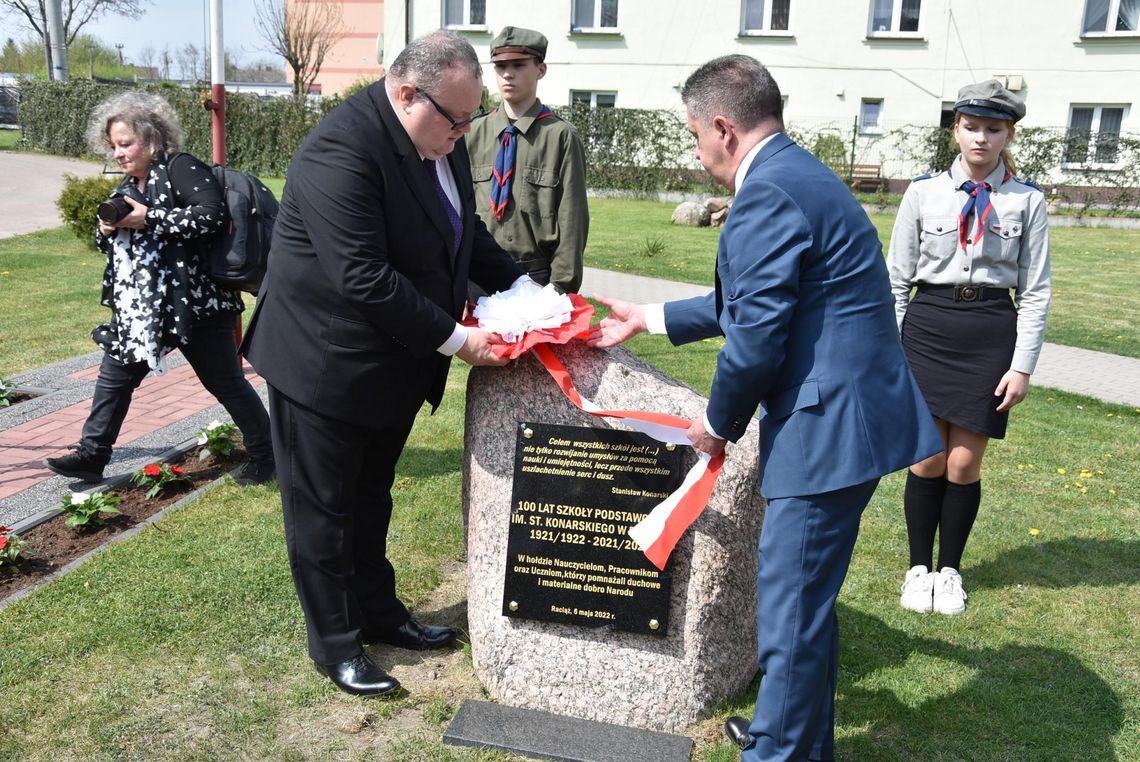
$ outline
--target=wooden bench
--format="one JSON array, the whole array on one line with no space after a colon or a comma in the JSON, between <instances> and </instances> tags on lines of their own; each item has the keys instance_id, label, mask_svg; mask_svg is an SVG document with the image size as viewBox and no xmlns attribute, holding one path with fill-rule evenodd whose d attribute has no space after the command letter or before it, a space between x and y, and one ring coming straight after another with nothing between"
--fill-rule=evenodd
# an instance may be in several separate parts
<instances>
[{"instance_id":1,"label":"wooden bench","mask_svg":"<svg viewBox=\"0 0 1140 762\"><path fill-rule=\"evenodd\" d=\"M881 165L856 164L852 167L850 184L853 191L866 192L876 192L883 189L885 184L881 174Z\"/></svg>"}]
</instances>

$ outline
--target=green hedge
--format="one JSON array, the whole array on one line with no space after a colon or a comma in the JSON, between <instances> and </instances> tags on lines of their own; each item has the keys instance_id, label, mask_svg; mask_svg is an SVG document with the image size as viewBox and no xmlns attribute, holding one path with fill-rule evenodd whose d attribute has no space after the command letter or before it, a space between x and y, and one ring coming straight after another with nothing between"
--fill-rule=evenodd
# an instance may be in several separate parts
<instances>
[{"instance_id":1,"label":"green hedge","mask_svg":"<svg viewBox=\"0 0 1140 762\"><path fill-rule=\"evenodd\" d=\"M70 174L64 174L64 189L56 203L62 218L78 239L94 250L95 246L94 236L98 223L96 212L99 204L107 199L119 182L117 177L94 176L81 178Z\"/></svg>"},{"instance_id":2,"label":"green hedge","mask_svg":"<svg viewBox=\"0 0 1140 762\"><path fill-rule=\"evenodd\" d=\"M264 176L284 176L289 162L307 134L326 113L340 103L341 99L334 97L313 101L298 101L292 98L263 98L249 93L226 93L227 163L243 170ZM32 80L20 82L20 124L24 145L31 149L64 156L90 156L84 136L89 115L100 101L124 88L120 85L102 84L80 78L64 82ZM171 83L142 85L143 90L159 94L168 100L179 115L184 135L183 149L206 161L212 156L211 113L203 107L209 94L206 88L183 88Z\"/></svg>"}]
</instances>

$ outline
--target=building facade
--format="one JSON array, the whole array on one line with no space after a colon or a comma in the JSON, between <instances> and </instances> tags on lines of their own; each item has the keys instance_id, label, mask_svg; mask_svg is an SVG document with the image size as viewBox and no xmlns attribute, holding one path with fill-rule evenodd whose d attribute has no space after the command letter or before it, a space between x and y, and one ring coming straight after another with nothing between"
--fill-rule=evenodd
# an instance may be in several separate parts
<instances>
[{"instance_id":1,"label":"building facade","mask_svg":"<svg viewBox=\"0 0 1140 762\"><path fill-rule=\"evenodd\" d=\"M395 0L384 7L384 62L389 64L407 40L443 26L463 32L486 62L490 40L505 24L537 29L549 37L549 71L540 88L542 99L553 106L583 101L601 107L682 109L679 90L688 74L705 61L727 53L746 53L759 59L772 71L785 97L785 120L791 125L832 126L847 139L855 134L864 142L901 125L946 125L961 85L996 77L1025 99L1029 113L1021 125L1085 130L1087 162L1114 165L1111 136L1137 130L1136 108L1140 103L1140 6L1139 0L1025 0L980 4L973 0L646 0L438 0L434 2ZM490 63L486 65L488 82L494 82ZM1068 148L1072 160L1082 148Z\"/></svg>"},{"instance_id":2,"label":"building facade","mask_svg":"<svg viewBox=\"0 0 1140 762\"><path fill-rule=\"evenodd\" d=\"M286 0L288 9L305 4L328 4L341 6L341 27L335 32L336 42L327 55L311 90L324 95L339 94L351 85L360 81L374 81L382 76L384 70L379 61L383 37L385 14L384 8L385 4L382 0ZM287 71L287 76L291 79L291 72Z\"/></svg>"}]
</instances>

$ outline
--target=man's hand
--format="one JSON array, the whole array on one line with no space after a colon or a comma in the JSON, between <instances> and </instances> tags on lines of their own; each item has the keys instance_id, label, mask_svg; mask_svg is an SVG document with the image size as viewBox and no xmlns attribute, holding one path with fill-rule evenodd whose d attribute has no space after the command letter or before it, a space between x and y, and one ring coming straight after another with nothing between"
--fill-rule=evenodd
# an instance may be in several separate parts
<instances>
[{"instance_id":1,"label":"man's hand","mask_svg":"<svg viewBox=\"0 0 1140 762\"><path fill-rule=\"evenodd\" d=\"M459 349L455 356L473 366L482 366L486 365L499 366L504 366L510 361L505 358L500 358L491 352L490 345L495 343L493 334L478 328L472 327L467 330L467 337L463 347Z\"/></svg>"},{"instance_id":2,"label":"man's hand","mask_svg":"<svg viewBox=\"0 0 1140 762\"><path fill-rule=\"evenodd\" d=\"M1011 369L1004 374L995 390L994 396L1005 397L995 410L998 412L1005 412L1025 399L1027 394L1030 375Z\"/></svg>"},{"instance_id":3,"label":"man's hand","mask_svg":"<svg viewBox=\"0 0 1140 762\"><path fill-rule=\"evenodd\" d=\"M647 330L644 306L616 299L611 299L595 294L593 298L610 309L610 315L591 327L587 341L588 346L601 348L617 345Z\"/></svg>"},{"instance_id":4,"label":"man's hand","mask_svg":"<svg viewBox=\"0 0 1140 762\"><path fill-rule=\"evenodd\" d=\"M726 441L715 437L708 433L704 424L704 415L693 418L687 431L687 437L694 448L711 456L716 456L725 450Z\"/></svg>"}]
</instances>

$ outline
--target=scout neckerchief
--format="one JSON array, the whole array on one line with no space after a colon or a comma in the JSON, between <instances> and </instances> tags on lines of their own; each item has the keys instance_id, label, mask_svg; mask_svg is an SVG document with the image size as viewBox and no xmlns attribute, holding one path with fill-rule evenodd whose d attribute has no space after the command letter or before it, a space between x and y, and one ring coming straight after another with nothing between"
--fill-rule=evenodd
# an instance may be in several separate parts
<instances>
[{"instance_id":1,"label":"scout neckerchief","mask_svg":"<svg viewBox=\"0 0 1140 762\"><path fill-rule=\"evenodd\" d=\"M968 219L972 211L977 218L975 240L982 242L985 228L985 221L992 208L990 196L991 186L987 182L976 183L972 181L965 181L961 187L968 195L967 200L959 215L959 242L962 249L966 248L969 232ZM1002 182L1006 182L1012 177L1008 169L1004 174Z\"/></svg>"},{"instance_id":2,"label":"scout neckerchief","mask_svg":"<svg viewBox=\"0 0 1140 762\"><path fill-rule=\"evenodd\" d=\"M516 123L510 123L501 133L501 138L495 159L491 183L490 200L490 208L497 221L501 220L509 201L516 156L517 143L516 136L518 131ZM536 121L553 115L552 111L544 105L534 118Z\"/></svg>"}]
</instances>

